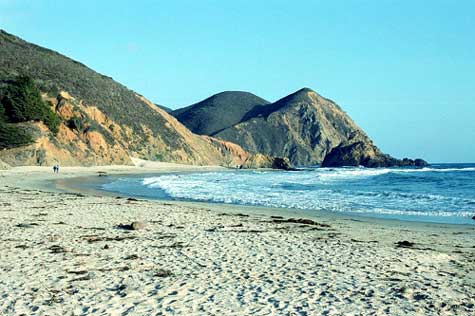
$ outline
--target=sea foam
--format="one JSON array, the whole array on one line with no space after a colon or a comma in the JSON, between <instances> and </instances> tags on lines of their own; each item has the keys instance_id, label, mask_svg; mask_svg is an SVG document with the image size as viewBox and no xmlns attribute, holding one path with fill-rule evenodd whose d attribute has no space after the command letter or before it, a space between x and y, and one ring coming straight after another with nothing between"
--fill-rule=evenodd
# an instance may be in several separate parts
<instances>
[{"instance_id":1,"label":"sea foam","mask_svg":"<svg viewBox=\"0 0 475 316\"><path fill-rule=\"evenodd\" d=\"M163 175L144 178L141 184L152 190L161 190L172 199L260 206L309 210L320 210L351 213L380 214L412 216L467 217L475 215L475 193L470 193L470 185L466 177L475 179L475 167L467 168L428 168L416 169L388 168L378 169L356 168L320 168L299 172L265 171L251 171L219 172ZM460 189L443 185L448 178L452 181L460 181Z\"/></svg>"}]
</instances>

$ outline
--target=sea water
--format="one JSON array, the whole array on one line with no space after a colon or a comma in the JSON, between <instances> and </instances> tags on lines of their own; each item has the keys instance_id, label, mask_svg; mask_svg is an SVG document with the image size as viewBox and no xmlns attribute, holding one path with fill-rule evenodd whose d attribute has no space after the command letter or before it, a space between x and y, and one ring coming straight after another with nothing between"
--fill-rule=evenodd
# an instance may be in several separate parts
<instances>
[{"instance_id":1,"label":"sea water","mask_svg":"<svg viewBox=\"0 0 475 316\"><path fill-rule=\"evenodd\" d=\"M124 194L149 198L185 201L192 201L298 209L310 212L328 211L348 214L417 221L475 224L472 218L475 214L475 164L436 164L425 168L388 168L372 169L355 167L341 168L310 168L300 171L271 171L245 170L134 176L110 178L107 182L101 185L101 189Z\"/></svg>"}]
</instances>

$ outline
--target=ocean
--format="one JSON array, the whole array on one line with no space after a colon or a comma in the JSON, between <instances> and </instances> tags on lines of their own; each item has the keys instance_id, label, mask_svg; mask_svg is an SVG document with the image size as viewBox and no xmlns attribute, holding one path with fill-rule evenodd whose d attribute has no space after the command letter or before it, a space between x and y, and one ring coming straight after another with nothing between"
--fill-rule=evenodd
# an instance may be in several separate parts
<instances>
[{"instance_id":1,"label":"ocean","mask_svg":"<svg viewBox=\"0 0 475 316\"><path fill-rule=\"evenodd\" d=\"M475 214L475 164L434 164L429 167L420 169L408 168L387 168L373 169L353 167L343 168L308 168L301 171L276 171L242 170L214 172L179 173L172 174L108 177L105 183L101 183L99 189L138 197L167 200L190 201L296 209L304 211L308 214L321 211L327 211L353 215L404 220L464 224L475 224L472 218Z\"/></svg>"}]
</instances>

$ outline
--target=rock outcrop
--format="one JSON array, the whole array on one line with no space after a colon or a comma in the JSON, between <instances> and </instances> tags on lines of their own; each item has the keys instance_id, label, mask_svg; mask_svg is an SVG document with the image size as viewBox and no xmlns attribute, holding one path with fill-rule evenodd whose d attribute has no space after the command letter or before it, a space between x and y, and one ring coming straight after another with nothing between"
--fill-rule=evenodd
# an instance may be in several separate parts
<instances>
[{"instance_id":1,"label":"rock outcrop","mask_svg":"<svg viewBox=\"0 0 475 316\"><path fill-rule=\"evenodd\" d=\"M421 159L416 159L414 160L407 158L400 160L383 153L374 145L370 141L369 143L361 140L356 139L354 140L350 139L350 140L332 149L325 157L321 165L323 167L361 166L373 168L378 167L423 167L428 166L427 162Z\"/></svg>"}]
</instances>

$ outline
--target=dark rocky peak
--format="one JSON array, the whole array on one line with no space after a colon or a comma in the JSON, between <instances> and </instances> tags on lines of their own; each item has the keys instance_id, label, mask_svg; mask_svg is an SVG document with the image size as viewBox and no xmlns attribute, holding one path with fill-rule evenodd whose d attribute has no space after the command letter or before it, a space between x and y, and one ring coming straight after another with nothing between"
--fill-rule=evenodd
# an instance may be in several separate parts
<instances>
[{"instance_id":1,"label":"dark rocky peak","mask_svg":"<svg viewBox=\"0 0 475 316\"><path fill-rule=\"evenodd\" d=\"M222 130L230 127L242 121L248 112L265 105L269 104L269 102L251 93L242 91L226 91L214 95L204 100L187 107L173 111L171 114L195 133L203 135L213 135Z\"/></svg>"},{"instance_id":2,"label":"dark rocky peak","mask_svg":"<svg viewBox=\"0 0 475 316\"><path fill-rule=\"evenodd\" d=\"M173 111L174 115L177 116L190 111L195 111L204 108L204 107L217 109L219 110L224 107L228 109L231 108L238 108L242 111L246 111L256 105L268 104L269 102L249 92L241 91L223 91L194 104L177 110Z\"/></svg>"}]
</instances>

